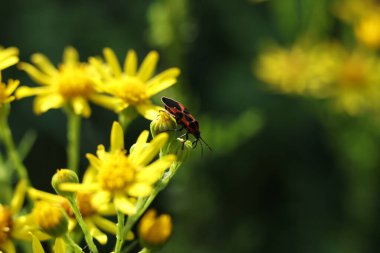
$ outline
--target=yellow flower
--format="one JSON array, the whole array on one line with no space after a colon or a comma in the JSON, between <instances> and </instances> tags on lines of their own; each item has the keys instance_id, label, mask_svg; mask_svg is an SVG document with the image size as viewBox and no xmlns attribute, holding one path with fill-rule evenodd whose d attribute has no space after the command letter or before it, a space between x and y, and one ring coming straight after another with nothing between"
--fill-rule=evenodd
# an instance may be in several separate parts
<instances>
[{"instance_id":1,"label":"yellow flower","mask_svg":"<svg viewBox=\"0 0 380 253\"><path fill-rule=\"evenodd\" d=\"M24 201L25 192L27 187L26 181L22 180L18 184L15 190L13 197L9 206L4 205L0 204L0 251L2 250L8 253L15 253L16 251L15 246L12 240L30 240L29 231L36 227L34 221L30 215L26 215L22 216L19 215L21 209ZM42 237L44 235L38 235Z\"/></svg>"},{"instance_id":2,"label":"yellow flower","mask_svg":"<svg viewBox=\"0 0 380 253\"><path fill-rule=\"evenodd\" d=\"M40 240L34 233L31 232L29 233L32 238L32 247L33 253L45 253L45 251L42 246ZM67 252L66 249L67 248L63 238L59 237L60 238L56 238L55 241L53 248L53 252L58 253L65 253Z\"/></svg>"},{"instance_id":3,"label":"yellow flower","mask_svg":"<svg viewBox=\"0 0 380 253\"><path fill-rule=\"evenodd\" d=\"M88 183L77 184L73 183L62 183L60 186L61 190L70 191L78 191L82 190L94 193L94 203L100 207L112 202L116 210L124 213L128 215L134 214L136 210L135 204L136 198L148 196L151 192L155 183L161 178L163 173L171 164L175 159L175 155L167 155L162 157L158 160L151 162L165 144L168 138L166 133L159 134L149 143L146 142L149 135L149 131L143 131L128 156L124 148L124 137L122 127L115 121L111 131L111 147L108 153L103 145L98 145L97 155L87 154L91 167L96 171L95 178Z\"/></svg>"},{"instance_id":4,"label":"yellow flower","mask_svg":"<svg viewBox=\"0 0 380 253\"><path fill-rule=\"evenodd\" d=\"M5 49L1 47L0 48L0 71L11 66L19 62L18 53L19 53L17 48L13 47L10 47Z\"/></svg>"},{"instance_id":5,"label":"yellow flower","mask_svg":"<svg viewBox=\"0 0 380 253\"><path fill-rule=\"evenodd\" d=\"M140 238L147 247L158 246L162 245L167 241L170 236L172 232L172 223L170 215L165 214L158 216L156 210L150 208L142 218L139 224L139 234Z\"/></svg>"},{"instance_id":6,"label":"yellow flower","mask_svg":"<svg viewBox=\"0 0 380 253\"><path fill-rule=\"evenodd\" d=\"M0 74L0 107L6 104L11 102L16 98L11 94L15 91L19 84L19 81L17 80L11 80L13 79L8 80L8 84L6 84L2 82L1 73Z\"/></svg>"},{"instance_id":7,"label":"yellow flower","mask_svg":"<svg viewBox=\"0 0 380 253\"><path fill-rule=\"evenodd\" d=\"M78 191L76 195L76 200L81 214L88 228L91 235L101 244L106 244L108 239L106 234L101 231L102 230L112 234L116 234L116 224L101 216L106 215L112 215L116 213L113 205L105 205L99 206L95 204L93 198L95 193L84 191ZM77 224L77 221L68 201L63 197L32 188L27 191L33 200L43 200L50 203L60 205L66 212L69 217L69 231L73 231ZM90 169L86 171L83 180L83 184L88 184L94 181L93 170ZM131 232L126 239L133 239L133 235Z\"/></svg>"},{"instance_id":8,"label":"yellow flower","mask_svg":"<svg viewBox=\"0 0 380 253\"><path fill-rule=\"evenodd\" d=\"M176 83L177 77L180 73L179 68L171 68L153 77L158 59L158 53L152 50L146 57L137 71L137 57L135 51L130 50L125 59L123 70L114 52L109 48L105 48L103 52L105 59L105 64L99 60L94 58L90 59L90 63L97 68L102 77L101 81L98 85L99 90L110 94L116 98L113 105L107 106L117 112L119 112L132 105L141 115L150 120L154 119L157 113L162 108L152 104L150 98L154 95Z\"/></svg>"},{"instance_id":9,"label":"yellow flower","mask_svg":"<svg viewBox=\"0 0 380 253\"><path fill-rule=\"evenodd\" d=\"M333 82L334 76L334 72L338 67L334 60L335 55L341 54L336 44L319 44L310 46L311 43L297 43L290 49L282 48L277 46L273 46L269 48L260 55L254 69L256 76L274 89L284 93L311 95L319 97L325 97L329 85Z\"/></svg>"},{"instance_id":10,"label":"yellow flower","mask_svg":"<svg viewBox=\"0 0 380 253\"><path fill-rule=\"evenodd\" d=\"M34 109L37 115L52 109L59 108L69 105L76 114L86 117L90 117L91 111L88 101L102 104L104 101L108 101L109 97L97 93L94 86L97 76L88 63L79 62L79 56L77 51L72 46L65 49L63 57L63 62L57 69L43 54L34 54L31 59L35 66L27 63L20 63L19 66L22 70L26 71L31 78L36 82L42 85L41 87L30 87L22 86L15 92L18 99L30 96L37 96L34 103Z\"/></svg>"},{"instance_id":11,"label":"yellow flower","mask_svg":"<svg viewBox=\"0 0 380 253\"><path fill-rule=\"evenodd\" d=\"M380 47L380 15L377 11L373 13L369 13L362 18L361 19L355 26L355 34L359 41L360 41L366 46L370 48L376 49Z\"/></svg>"},{"instance_id":12,"label":"yellow flower","mask_svg":"<svg viewBox=\"0 0 380 253\"><path fill-rule=\"evenodd\" d=\"M352 115L354 115L364 111L370 111L374 112L380 110L380 60L375 57L364 54L358 51L351 53L345 52L347 53L335 61L340 61L340 68L336 74L336 81L332 88L332 95L338 108Z\"/></svg>"}]
</instances>

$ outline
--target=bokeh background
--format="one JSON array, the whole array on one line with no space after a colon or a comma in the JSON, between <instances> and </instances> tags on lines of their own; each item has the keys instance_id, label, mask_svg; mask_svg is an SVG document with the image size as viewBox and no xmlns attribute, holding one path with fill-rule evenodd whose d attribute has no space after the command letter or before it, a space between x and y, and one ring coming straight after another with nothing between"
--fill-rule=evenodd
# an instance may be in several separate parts
<instances>
[{"instance_id":1,"label":"bokeh background","mask_svg":"<svg viewBox=\"0 0 380 253\"><path fill-rule=\"evenodd\" d=\"M362 67L360 61L347 76L359 84L351 91L359 94L367 75L380 73L376 67L380 17L375 18L360 32L364 17L372 17L379 9L377 1L362 0L270 0L266 1L244 0L205 0L201 1L179 0L132 1L50 0L22 1L1 1L0 16L0 45L19 47L22 61L29 61L31 53L40 52L48 56L55 63L60 62L64 47L70 45L77 48L83 61L89 56L100 55L104 47L111 47L122 60L129 49L135 49L141 60L152 48L160 52L159 71L176 66L180 67L182 71L178 84L160 94L182 101L199 120L203 137L213 149L213 153L205 149L202 157L199 146L170 185L152 204L161 211L172 214L174 222L174 234L162 252L184 253L223 252L265 252L352 253L377 252L380 232L379 178L380 124L378 111L373 102L376 98L366 98L372 91L361 96L359 106L353 106L357 101L348 99L348 109L334 103L339 97L339 85L319 93L309 89L307 85L327 86L334 82L319 77L324 74L334 72L335 67L301 82L297 78L307 71L304 66L330 66L317 57L304 61L303 57L315 49L315 45L334 43L333 47L322 47L323 53L315 55L334 55L337 49L343 56L358 52L363 59L372 58L373 72L354 72ZM51 191L50 179L56 169L66 165L66 124L64 114L56 109L40 116L33 115L31 98L13 103L10 121L16 140L20 141L27 132L30 139L36 137L34 145L24 162L31 170L32 183L41 189ZM112 121L117 119L115 115L93 105L94 112L90 119L83 120L81 171L88 165L83 154L95 151L98 144L103 143L107 146ZM126 140L130 145L142 129L148 128L150 122L139 118L127 129ZM5 73L5 77L19 78L24 85L34 85L25 73L13 68ZM274 52L273 61L266 62L263 57ZM378 78L370 84L380 91ZM154 101L160 104L158 95Z\"/></svg>"}]
</instances>

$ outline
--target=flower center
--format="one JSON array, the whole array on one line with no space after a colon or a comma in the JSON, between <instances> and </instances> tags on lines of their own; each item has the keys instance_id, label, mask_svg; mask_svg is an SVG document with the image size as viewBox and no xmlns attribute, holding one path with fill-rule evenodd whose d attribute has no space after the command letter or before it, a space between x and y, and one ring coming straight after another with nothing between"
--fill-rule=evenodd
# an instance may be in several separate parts
<instances>
[{"instance_id":1,"label":"flower center","mask_svg":"<svg viewBox=\"0 0 380 253\"><path fill-rule=\"evenodd\" d=\"M96 213L96 211L91 202L92 193L80 192L78 192L76 196L78 205L81 213L83 217L89 216Z\"/></svg>"},{"instance_id":2,"label":"flower center","mask_svg":"<svg viewBox=\"0 0 380 253\"><path fill-rule=\"evenodd\" d=\"M146 90L147 90L145 85L141 80L136 77L130 76L123 76L118 85L117 94L114 95L118 96L123 99L126 103L134 105L136 105L142 102L143 102L149 98L146 92Z\"/></svg>"},{"instance_id":3,"label":"flower center","mask_svg":"<svg viewBox=\"0 0 380 253\"><path fill-rule=\"evenodd\" d=\"M354 56L345 63L341 72L341 84L349 88L360 88L366 85L366 69L365 63L360 57Z\"/></svg>"},{"instance_id":4,"label":"flower center","mask_svg":"<svg viewBox=\"0 0 380 253\"><path fill-rule=\"evenodd\" d=\"M35 208L35 212L34 212L37 224L42 228L44 229L48 229L53 228L59 225L61 221L62 217L62 214L58 206L56 206L46 202L41 201L36 203Z\"/></svg>"},{"instance_id":5,"label":"flower center","mask_svg":"<svg viewBox=\"0 0 380 253\"><path fill-rule=\"evenodd\" d=\"M98 179L100 184L103 189L112 192L124 191L129 184L134 181L135 173L136 169L125 154L125 153L121 151L115 151L109 154L109 156L104 160L101 168L98 175Z\"/></svg>"},{"instance_id":6,"label":"flower center","mask_svg":"<svg viewBox=\"0 0 380 253\"><path fill-rule=\"evenodd\" d=\"M58 76L57 84L58 92L64 97L69 99L76 97L88 97L94 90L93 86L93 82L86 68L86 65L82 64L73 66L62 65L59 70L60 72Z\"/></svg>"},{"instance_id":7,"label":"flower center","mask_svg":"<svg viewBox=\"0 0 380 253\"><path fill-rule=\"evenodd\" d=\"M11 231L12 227L12 215L10 210L6 207L0 204L0 244L6 241L10 236Z\"/></svg>"}]
</instances>

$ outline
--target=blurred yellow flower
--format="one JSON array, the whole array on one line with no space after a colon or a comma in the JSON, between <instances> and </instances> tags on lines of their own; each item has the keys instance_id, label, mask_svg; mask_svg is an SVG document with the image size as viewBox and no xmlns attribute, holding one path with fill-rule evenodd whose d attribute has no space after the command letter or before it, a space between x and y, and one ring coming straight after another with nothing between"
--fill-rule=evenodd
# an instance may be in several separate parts
<instances>
[{"instance_id":1,"label":"blurred yellow flower","mask_svg":"<svg viewBox=\"0 0 380 253\"><path fill-rule=\"evenodd\" d=\"M43 54L34 54L31 59L35 66L27 63L19 63L20 69L26 71L31 78L36 82L42 85L41 87L31 87L21 86L16 92L16 98L20 99L29 96L37 96L34 103L34 110L38 115L51 109L59 108L70 105L75 114L87 117L91 115L91 110L88 101L89 100L102 105L105 103L113 103L108 96L97 93L94 87L94 83L97 77L96 73L87 63L79 62L79 56L77 51L72 46L65 49L63 56L63 62L57 69Z\"/></svg>"},{"instance_id":2,"label":"blurred yellow flower","mask_svg":"<svg viewBox=\"0 0 380 253\"><path fill-rule=\"evenodd\" d=\"M335 14L339 17L345 22L352 25L356 36L357 40L365 46L372 49L376 49L380 48L380 28L379 30L380 22L380 3L375 0L340 0L335 5Z\"/></svg>"},{"instance_id":3,"label":"blurred yellow flower","mask_svg":"<svg viewBox=\"0 0 380 253\"><path fill-rule=\"evenodd\" d=\"M374 56L364 54L359 51L351 53L347 52L345 56L340 59L341 66L339 71L336 74L337 76L335 84L332 88L332 95L335 100L337 107L341 109L349 114L354 115L364 111L370 111L375 112L380 110L380 60Z\"/></svg>"},{"instance_id":4,"label":"blurred yellow flower","mask_svg":"<svg viewBox=\"0 0 380 253\"><path fill-rule=\"evenodd\" d=\"M152 163L150 163L167 141L168 137L166 133L158 134L149 144L147 141L149 135L149 131L143 131L134 145L129 155L127 155L124 149L124 137L122 127L115 121L111 131L111 146L109 152L105 151L104 145L98 145L97 156L86 154L89 160L92 168L96 170L95 179L87 183L78 184L72 183L62 183L60 186L61 190L68 191L85 191L94 193L93 200L97 206L107 205L112 202L116 210L124 213L128 215L134 214L136 210L135 203L136 198L148 196L151 192L155 183L162 177L164 170L168 168L175 159L175 155L167 155Z\"/></svg>"},{"instance_id":5,"label":"blurred yellow flower","mask_svg":"<svg viewBox=\"0 0 380 253\"><path fill-rule=\"evenodd\" d=\"M17 48L13 47L5 48L0 47L0 71L11 66L16 64L19 60L18 56L19 52Z\"/></svg>"},{"instance_id":6,"label":"blurred yellow flower","mask_svg":"<svg viewBox=\"0 0 380 253\"><path fill-rule=\"evenodd\" d=\"M167 241L170 236L172 232L172 222L171 218L168 214L164 214L157 216L156 210L150 208L142 218L139 224L139 235L142 243L148 247L159 246L163 244Z\"/></svg>"},{"instance_id":7,"label":"blurred yellow flower","mask_svg":"<svg viewBox=\"0 0 380 253\"><path fill-rule=\"evenodd\" d=\"M105 48L103 52L104 53L105 63L95 58L90 59L90 63L98 70L102 77L97 86L99 90L112 95L116 99L113 106L109 106L110 109L119 112L132 105L141 115L150 120L154 119L158 111L163 108L153 105L149 98L176 83L180 70L177 68L171 68L153 77L159 57L157 51L151 51L144 59L139 69L137 69L137 56L134 50L130 50L126 56L123 68L120 65L116 55L110 48Z\"/></svg>"},{"instance_id":8,"label":"blurred yellow flower","mask_svg":"<svg viewBox=\"0 0 380 253\"><path fill-rule=\"evenodd\" d=\"M359 41L363 43L366 46L370 48L376 49L380 47L380 13L378 12L373 12L375 13L370 13L361 18L359 22L355 25L355 34Z\"/></svg>"},{"instance_id":9,"label":"blurred yellow flower","mask_svg":"<svg viewBox=\"0 0 380 253\"><path fill-rule=\"evenodd\" d=\"M27 186L27 182L23 180L18 183L14 193L13 197L9 206L4 205L0 203L0 251L2 250L7 253L15 253L16 251L15 246L13 242L14 239L19 240L30 240L29 231L35 227L34 219L29 215L20 216L20 211L22 207L24 201L25 193ZM38 235L42 237L44 235Z\"/></svg>"},{"instance_id":10,"label":"blurred yellow flower","mask_svg":"<svg viewBox=\"0 0 380 253\"><path fill-rule=\"evenodd\" d=\"M273 46L264 51L258 58L254 70L258 78L268 84L274 89L285 93L311 95L322 97L327 96L326 89L334 77L334 72L338 67L334 59L334 55L339 54L335 44L319 44L310 46L306 43L299 43L294 45L291 49L282 48L277 46Z\"/></svg>"},{"instance_id":11,"label":"blurred yellow flower","mask_svg":"<svg viewBox=\"0 0 380 253\"><path fill-rule=\"evenodd\" d=\"M358 50L349 52L339 44L318 44L311 47L300 46L296 44L292 49L275 48L265 52L259 57L255 70L258 78L277 90L284 93L308 95L319 98L328 98L335 104L337 109L341 110L353 115L366 111L376 111L380 110L380 60L373 55L366 54Z\"/></svg>"}]
</instances>

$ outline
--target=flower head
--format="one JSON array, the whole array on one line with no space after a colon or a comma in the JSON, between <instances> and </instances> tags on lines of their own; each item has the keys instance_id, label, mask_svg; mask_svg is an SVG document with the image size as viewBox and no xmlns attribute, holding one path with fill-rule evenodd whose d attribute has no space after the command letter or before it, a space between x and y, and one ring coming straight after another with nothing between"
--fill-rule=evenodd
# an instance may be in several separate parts
<instances>
[{"instance_id":1,"label":"flower head","mask_svg":"<svg viewBox=\"0 0 380 253\"><path fill-rule=\"evenodd\" d=\"M142 218L139 224L139 235L142 243L148 247L153 247L163 245L167 241L170 236L172 232L172 223L171 218L168 214L164 214L157 216L156 210L150 208Z\"/></svg>"},{"instance_id":2,"label":"flower head","mask_svg":"<svg viewBox=\"0 0 380 253\"><path fill-rule=\"evenodd\" d=\"M166 155L151 163L151 162L165 144L168 138L166 133L159 134L149 143L146 142L149 135L149 131L143 131L140 135L129 155L124 148L124 140L123 131L120 125L116 121L113 125L111 133L111 146L110 151L106 151L103 145L98 145L97 155L87 154L91 166L95 171L94 178L88 183L77 184L69 183L64 183L60 185L61 190L73 191L84 190L94 193L94 201L99 206L112 202L116 210L120 211L128 215L135 213L136 210L135 203L136 198L148 196L151 192L155 183L162 177L164 170L168 168L175 159L175 155Z\"/></svg>"},{"instance_id":3,"label":"flower head","mask_svg":"<svg viewBox=\"0 0 380 253\"><path fill-rule=\"evenodd\" d=\"M69 105L76 114L86 117L90 117L91 111L88 101L92 101L96 103L101 103L98 101L107 101L108 97L97 93L94 87L95 80L97 75L87 63L80 62L78 53L73 47L67 47L64 52L62 65L61 63L57 69L44 55L38 53L33 55L31 59L34 65L27 63L20 63L19 67L26 72L33 80L42 85L41 87L34 87L34 88L23 86L17 90L16 95L18 99L29 96L37 96L34 103L34 109L37 114L41 114L51 109L60 108Z\"/></svg>"},{"instance_id":4,"label":"flower head","mask_svg":"<svg viewBox=\"0 0 380 253\"><path fill-rule=\"evenodd\" d=\"M123 68L120 65L115 53L109 48L104 49L105 64L99 60L94 58L90 59L90 63L97 68L102 77L97 87L102 91L112 95L116 98L114 104L108 107L115 111L119 112L130 106L136 109L141 115L150 120L154 119L160 107L153 105L150 100L152 96L176 83L176 79L180 72L179 68L171 68L155 76L153 76L158 60L158 52L152 51L146 56L139 69L137 69L137 57L135 51L131 50L127 54Z\"/></svg>"},{"instance_id":5,"label":"flower head","mask_svg":"<svg viewBox=\"0 0 380 253\"><path fill-rule=\"evenodd\" d=\"M12 253L16 252L15 246L13 242L14 239L21 240L29 240L29 230L36 226L35 225L34 221L30 215L20 215L20 211L22 207L24 200L25 193L27 186L27 182L23 180L18 183L16 188L12 199L10 204L6 205L0 204L0 251L4 251L8 253Z\"/></svg>"}]
</instances>

